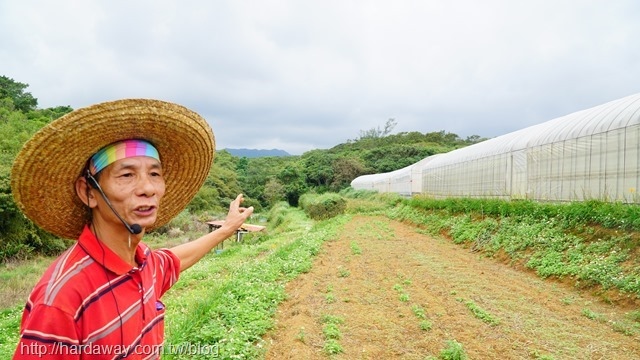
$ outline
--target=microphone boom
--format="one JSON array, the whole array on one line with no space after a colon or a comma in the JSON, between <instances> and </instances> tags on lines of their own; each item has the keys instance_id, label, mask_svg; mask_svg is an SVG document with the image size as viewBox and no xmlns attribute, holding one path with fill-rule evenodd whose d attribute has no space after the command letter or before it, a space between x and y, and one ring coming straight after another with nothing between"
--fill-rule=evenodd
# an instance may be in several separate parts
<instances>
[{"instance_id":1,"label":"microphone boom","mask_svg":"<svg viewBox=\"0 0 640 360\"><path fill-rule=\"evenodd\" d=\"M112 205L104 192L95 178L94 178L87 169L85 177L90 186L99 191L99 192L109 207L119 220L120 220L130 233L136 235L142 233L142 227L138 224L133 224L129 225L118 213Z\"/></svg>"}]
</instances>

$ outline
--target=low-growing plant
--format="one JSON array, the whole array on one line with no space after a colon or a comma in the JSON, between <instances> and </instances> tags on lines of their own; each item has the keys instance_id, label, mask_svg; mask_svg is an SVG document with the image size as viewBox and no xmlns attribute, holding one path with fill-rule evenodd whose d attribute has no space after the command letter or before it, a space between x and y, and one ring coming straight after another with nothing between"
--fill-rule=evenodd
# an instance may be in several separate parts
<instances>
[{"instance_id":1,"label":"low-growing plant","mask_svg":"<svg viewBox=\"0 0 640 360\"><path fill-rule=\"evenodd\" d=\"M321 317L321 322L325 324L331 323L332 324L343 324L344 322L344 318L337 316L326 314Z\"/></svg>"},{"instance_id":2,"label":"low-growing plant","mask_svg":"<svg viewBox=\"0 0 640 360\"><path fill-rule=\"evenodd\" d=\"M439 355L439 359L444 360L466 360L467 358L466 352L464 350L462 344L454 340L447 340L445 348L441 351Z\"/></svg>"},{"instance_id":3,"label":"low-growing plant","mask_svg":"<svg viewBox=\"0 0 640 360\"><path fill-rule=\"evenodd\" d=\"M350 272L349 270L344 268L341 268L340 267L338 276L342 278L345 278L350 276Z\"/></svg>"},{"instance_id":4,"label":"low-growing plant","mask_svg":"<svg viewBox=\"0 0 640 360\"><path fill-rule=\"evenodd\" d=\"M330 355L334 355L340 353L344 351L338 340L341 339L342 335L338 325L344 323L344 318L336 316L327 314L325 314L320 318L323 324L323 334L325 338L325 342L323 348L325 352Z\"/></svg>"},{"instance_id":5,"label":"low-growing plant","mask_svg":"<svg viewBox=\"0 0 640 360\"><path fill-rule=\"evenodd\" d=\"M425 311L421 306L417 305L413 305L412 307L412 311L418 318L423 320L426 319L426 315Z\"/></svg>"},{"instance_id":6,"label":"low-growing plant","mask_svg":"<svg viewBox=\"0 0 640 360\"><path fill-rule=\"evenodd\" d=\"M478 306L475 302L469 300L465 302L465 304L469 310L473 313L475 317L492 326L496 326L501 322L496 318L488 312Z\"/></svg>"},{"instance_id":7,"label":"low-growing plant","mask_svg":"<svg viewBox=\"0 0 640 360\"><path fill-rule=\"evenodd\" d=\"M591 310L587 308L584 308L581 312L582 315L591 320L600 321L604 321L604 316L601 314L594 312Z\"/></svg>"},{"instance_id":8,"label":"low-growing plant","mask_svg":"<svg viewBox=\"0 0 640 360\"><path fill-rule=\"evenodd\" d=\"M352 254L357 255L361 255L362 253L362 251L358 244L355 242L351 242L350 246L352 253Z\"/></svg>"},{"instance_id":9,"label":"low-growing plant","mask_svg":"<svg viewBox=\"0 0 640 360\"><path fill-rule=\"evenodd\" d=\"M324 352L328 354L329 355L335 355L341 353L345 352L344 351L342 347L337 340L333 339L329 339L325 341L323 348Z\"/></svg>"},{"instance_id":10,"label":"low-growing plant","mask_svg":"<svg viewBox=\"0 0 640 360\"><path fill-rule=\"evenodd\" d=\"M435 199L422 196L418 196L402 201L384 213L389 218L418 225L417 232L435 236L446 236L459 243L490 256L509 256L512 262L522 264L533 270L541 277L571 278L579 288L601 287L605 290L615 289L630 296L640 297L640 267L629 263L630 254L636 253L640 244L640 206L633 204L610 203L599 201L591 201L571 203L543 203L526 200L508 201L499 200L454 198L450 199Z\"/></svg>"},{"instance_id":11,"label":"low-growing plant","mask_svg":"<svg viewBox=\"0 0 640 360\"><path fill-rule=\"evenodd\" d=\"M299 331L297 337L296 335L296 339L303 343L306 343L306 333L304 327L301 327Z\"/></svg>"},{"instance_id":12,"label":"low-growing plant","mask_svg":"<svg viewBox=\"0 0 640 360\"><path fill-rule=\"evenodd\" d=\"M324 335L326 339L333 339L337 340L341 339L342 335L337 325L332 323L328 323L323 326L323 335Z\"/></svg>"},{"instance_id":13,"label":"low-growing plant","mask_svg":"<svg viewBox=\"0 0 640 360\"><path fill-rule=\"evenodd\" d=\"M431 321L427 320L422 320L419 325L420 329L424 331L429 331L431 330L433 325Z\"/></svg>"}]
</instances>

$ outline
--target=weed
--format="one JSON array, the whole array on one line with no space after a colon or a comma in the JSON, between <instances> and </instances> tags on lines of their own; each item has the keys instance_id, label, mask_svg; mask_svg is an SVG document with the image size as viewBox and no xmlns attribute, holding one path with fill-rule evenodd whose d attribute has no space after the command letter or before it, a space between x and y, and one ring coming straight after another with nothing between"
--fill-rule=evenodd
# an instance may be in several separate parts
<instances>
[{"instance_id":1,"label":"weed","mask_svg":"<svg viewBox=\"0 0 640 360\"><path fill-rule=\"evenodd\" d=\"M344 323L344 319L341 317L330 315L323 315L321 318L321 322L327 324L327 323L334 324L340 324Z\"/></svg>"},{"instance_id":2,"label":"weed","mask_svg":"<svg viewBox=\"0 0 640 360\"><path fill-rule=\"evenodd\" d=\"M613 330L619 333L623 334L627 336L633 336L636 332L633 326L622 322L614 322L610 325L612 325Z\"/></svg>"},{"instance_id":3,"label":"weed","mask_svg":"<svg viewBox=\"0 0 640 360\"><path fill-rule=\"evenodd\" d=\"M331 293L325 295L325 300L328 304L335 303L337 300L335 296Z\"/></svg>"},{"instance_id":4,"label":"weed","mask_svg":"<svg viewBox=\"0 0 640 360\"><path fill-rule=\"evenodd\" d=\"M573 297L566 297L562 299L561 300L562 304L566 305L570 305L574 303L574 301L575 301Z\"/></svg>"},{"instance_id":5,"label":"weed","mask_svg":"<svg viewBox=\"0 0 640 360\"><path fill-rule=\"evenodd\" d=\"M439 355L439 359L444 360L466 360L467 358L466 352L464 350L462 345L458 342L454 340L447 340L447 346L441 351Z\"/></svg>"},{"instance_id":6,"label":"weed","mask_svg":"<svg viewBox=\"0 0 640 360\"><path fill-rule=\"evenodd\" d=\"M361 255L362 253L362 251L358 244L355 242L351 242L350 246L353 255Z\"/></svg>"},{"instance_id":7,"label":"weed","mask_svg":"<svg viewBox=\"0 0 640 360\"><path fill-rule=\"evenodd\" d=\"M301 327L296 338L298 340L301 342L306 344L306 335L305 328L303 327Z\"/></svg>"},{"instance_id":8,"label":"weed","mask_svg":"<svg viewBox=\"0 0 640 360\"><path fill-rule=\"evenodd\" d=\"M529 201L508 201L485 199L451 198L442 200L418 196L401 202L385 213L389 218L413 223L419 226L418 232L433 235L447 234L456 243L473 243L473 250L485 252L489 256L506 253L514 261L520 261L543 278L552 277L570 277L575 279L575 285L582 288L600 286L605 289L616 289L624 293L640 295L640 267L629 265L629 259L639 246L637 232L640 227L640 206L591 200L561 204Z\"/></svg>"},{"instance_id":9,"label":"weed","mask_svg":"<svg viewBox=\"0 0 640 360\"><path fill-rule=\"evenodd\" d=\"M554 357L550 355L539 354L541 353L537 350L535 350L531 352L530 355L533 359L542 360L554 360Z\"/></svg>"},{"instance_id":10,"label":"weed","mask_svg":"<svg viewBox=\"0 0 640 360\"><path fill-rule=\"evenodd\" d=\"M340 268L339 271L339 277L344 278L349 277L350 275L350 271L346 269L342 268Z\"/></svg>"},{"instance_id":11,"label":"weed","mask_svg":"<svg viewBox=\"0 0 640 360\"><path fill-rule=\"evenodd\" d=\"M581 313L584 316L591 320L600 321L605 321L605 319L603 315L592 311L592 310L585 308L584 308Z\"/></svg>"},{"instance_id":12,"label":"weed","mask_svg":"<svg viewBox=\"0 0 640 360\"><path fill-rule=\"evenodd\" d=\"M628 318L633 321L638 322L640 323L640 310L634 310L636 311L632 311L626 314L627 318Z\"/></svg>"},{"instance_id":13,"label":"weed","mask_svg":"<svg viewBox=\"0 0 640 360\"><path fill-rule=\"evenodd\" d=\"M336 340L332 339L328 339L324 344L323 349L328 355L335 355L341 353L345 352L344 351L342 347Z\"/></svg>"},{"instance_id":14,"label":"weed","mask_svg":"<svg viewBox=\"0 0 640 360\"><path fill-rule=\"evenodd\" d=\"M426 315L425 311L421 306L417 305L413 305L412 308L413 313L417 316L416 317L423 320L426 319Z\"/></svg>"},{"instance_id":15,"label":"weed","mask_svg":"<svg viewBox=\"0 0 640 360\"><path fill-rule=\"evenodd\" d=\"M477 305L472 301L470 300L465 302L465 304L469 310L473 313L475 317L492 326L499 325L500 321L492 315Z\"/></svg>"},{"instance_id":16,"label":"weed","mask_svg":"<svg viewBox=\"0 0 640 360\"><path fill-rule=\"evenodd\" d=\"M424 321L421 321L419 326L421 330L426 331L428 331L432 329L432 322L427 320L422 320Z\"/></svg>"},{"instance_id":17,"label":"weed","mask_svg":"<svg viewBox=\"0 0 640 360\"><path fill-rule=\"evenodd\" d=\"M342 335L339 328L338 328L337 324L331 323L329 323L323 326L323 333L326 339L333 339L337 340L341 339Z\"/></svg>"},{"instance_id":18,"label":"weed","mask_svg":"<svg viewBox=\"0 0 640 360\"><path fill-rule=\"evenodd\" d=\"M323 330L323 334L326 340L324 344L323 348L326 353L330 355L334 355L343 352L343 349L337 340L341 339L342 335L340 330L338 326L344 322L343 318L331 315L326 314L321 317L321 321L324 323Z\"/></svg>"}]
</instances>

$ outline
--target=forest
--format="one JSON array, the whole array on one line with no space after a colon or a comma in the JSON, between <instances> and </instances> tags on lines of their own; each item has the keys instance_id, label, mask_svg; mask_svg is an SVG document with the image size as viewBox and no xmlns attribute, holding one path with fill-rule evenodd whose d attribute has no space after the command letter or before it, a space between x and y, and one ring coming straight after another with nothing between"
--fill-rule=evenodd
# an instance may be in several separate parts
<instances>
[{"instance_id":1,"label":"forest","mask_svg":"<svg viewBox=\"0 0 640 360\"><path fill-rule=\"evenodd\" d=\"M246 206L254 206L257 212L266 211L273 205L283 200L296 207L299 199L305 193L336 192L349 187L351 181L358 176L366 174L392 171L412 164L428 156L449 151L485 140L477 134L462 140L458 135L441 130L426 133L414 132L392 133L397 121L389 118L382 126L361 130L358 137L328 149L315 149L298 156L248 158L234 156L224 150L217 150L212 168L204 185L185 211L195 215L203 213L223 213L232 199L239 193L245 194ZM59 239L41 230L24 217L14 202L10 185L12 163L24 143L43 126L73 110L70 106L63 105L44 109L38 107L38 99L27 90L29 85L5 76L0 76L0 245L0 263L14 259L25 259L37 255L55 255L68 246L68 239ZM156 231L167 231L161 228Z\"/></svg>"}]
</instances>

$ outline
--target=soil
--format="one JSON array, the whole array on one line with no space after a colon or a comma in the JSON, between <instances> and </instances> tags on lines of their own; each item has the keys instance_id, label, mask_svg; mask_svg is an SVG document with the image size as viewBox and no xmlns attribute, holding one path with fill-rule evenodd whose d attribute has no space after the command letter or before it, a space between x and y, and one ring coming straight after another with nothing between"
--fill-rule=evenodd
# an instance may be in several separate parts
<instances>
[{"instance_id":1,"label":"soil","mask_svg":"<svg viewBox=\"0 0 640 360\"><path fill-rule=\"evenodd\" d=\"M607 303L600 298L560 282L541 279L534 274L505 264L443 238L435 238L422 234L414 227L381 217L357 216L342 229L336 239L325 243L311 270L289 283L287 289L288 299L279 306L274 329L264 337L267 349L266 359L437 359L456 340L470 359L640 359L640 338L637 320L629 317L639 310L624 304ZM334 338L342 351L330 356L326 348L328 336ZM323 332L327 325L327 319L334 319L333 334Z\"/></svg>"}]
</instances>

